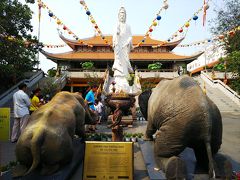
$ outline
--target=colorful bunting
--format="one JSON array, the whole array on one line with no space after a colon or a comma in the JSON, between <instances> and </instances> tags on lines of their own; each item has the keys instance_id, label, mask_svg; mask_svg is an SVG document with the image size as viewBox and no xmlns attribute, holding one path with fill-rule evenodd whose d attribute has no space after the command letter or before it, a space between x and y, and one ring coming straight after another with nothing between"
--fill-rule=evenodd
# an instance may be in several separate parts
<instances>
[{"instance_id":1,"label":"colorful bunting","mask_svg":"<svg viewBox=\"0 0 240 180\"><path fill-rule=\"evenodd\" d=\"M152 33L150 32L153 32L154 27L155 27L159 24L158 20L159 22L162 18L160 15L162 11L163 10L167 10L169 6L167 1L169 0L164 0L163 3L163 4L156 16L152 22L152 23L149 28L147 32L145 34L142 40L135 46L134 47L134 48L138 47L144 43L147 36L148 36Z\"/></svg>"},{"instance_id":2,"label":"colorful bunting","mask_svg":"<svg viewBox=\"0 0 240 180\"><path fill-rule=\"evenodd\" d=\"M86 3L84 0L80 0L80 4L84 7L85 10L87 15L88 15L89 19L93 26L96 33L104 40L105 44L109 44L107 45L111 46L111 43L107 40L105 38L98 25L97 24Z\"/></svg>"},{"instance_id":3,"label":"colorful bunting","mask_svg":"<svg viewBox=\"0 0 240 180\"><path fill-rule=\"evenodd\" d=\"M38 0L38 3L39 7L43 8L48 10L48 13L49 17L50 17L56 20L56 24L57 22L58 26L62 26L62 28L63 30L68 32L69 35L73 35L71 36L77 41L79 41L79 39L77 35L70 30L71 29L67 27L50 9L47 5L40 0ZM92 46L88 44L81 40L81 44L85 45L89 47L90 47ZM51 47L53 47L52 45Z\"/></svg>"}]
</instances>

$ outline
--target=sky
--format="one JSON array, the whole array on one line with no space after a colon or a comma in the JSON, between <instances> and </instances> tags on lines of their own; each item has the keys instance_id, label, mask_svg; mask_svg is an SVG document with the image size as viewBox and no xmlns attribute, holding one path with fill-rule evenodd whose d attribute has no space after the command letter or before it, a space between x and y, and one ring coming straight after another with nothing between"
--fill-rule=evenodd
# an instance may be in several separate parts
<instances>
[{"instance_id":1,"label":"sky","mask_svg":"<svg viewBox=\"0 0 240 180\"><path fill-rule=\"evenodd\" d=\"M123 5L127 12L127 24L129 24L133 35L144 35L146 32L162 6L163 0L85 0L86 3L90 11L103 34L111 35L118 20L118 14L119 8ZM203 5L203 0L168 0L169 8L161 12L161 19L156 27L151 34L151 38L159 40L166 40L174 34L189 18L193 17L195 12ZM94 36L95 32L93 26L88 17L85 10L78 0L42 0L60 20L80 38L86 38ZM212 37L210 27L214 25L208 22L217 16L213 9L218 10L222 8L224 4L223 0L212 0L208 3L210 8L207 11L207 23L203 28L202 21L203 12L198 13L198 21L191 21L186 37L181 44L186 44L210 38ZM40 41L45 44L60 45L65 44L59 37L57 30L58 26L63 33L62 27L57 25L56 20L48 16L48 10L42 7L40 33ZM193 47L189 48L177 47L174 52L181 55L190 55L203 50L205 47ZM29 5L33 12L32 24L34 28L33 34L37 36L39 24L38 21L38 4ZM39 67L46 72L49 69L57 65L47 58L40 53L40 63ZM45 51L53 53L61 53L71 51L71 48L66 46L61 48L44 48ZM65 33L64 36L70 39L73 39L71 35ZM25 0L20 0L23 4Z\"/></svg>"}]
</instances>

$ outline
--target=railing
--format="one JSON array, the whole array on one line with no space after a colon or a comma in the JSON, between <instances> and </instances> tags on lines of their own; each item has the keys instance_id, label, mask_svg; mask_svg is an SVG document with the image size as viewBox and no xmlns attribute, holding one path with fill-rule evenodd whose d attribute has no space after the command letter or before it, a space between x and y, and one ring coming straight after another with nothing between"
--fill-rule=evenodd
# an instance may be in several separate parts
<instances>
[{"instance_id":1,"label":"railing","mask_svg":"<svg viewBox=\"0 0 240 180\"><path fill-rule=\"evenodd\" d=\"M25 79L21 81L17 84L15 85L11 88L7 90L7 91L0 95L0 107L1 107L11 99L14 93L18 90L18 86L22 83L26 83L28 87L32 87L35 84L42 78L44 77L44 72L42 71L40 71L38 72L29 79Z\"/></svg>"},{"instance_id":2,"label":"railing","mask_svg":"<svg viewBox=\"0 0 240 180\"><path fill-rule=\"evenodd\" d=\"M67 72L63 73L63 75L55 80L53 83L56 84L60 85L60 88L63 89L67 82L67 78L68 74L66 73Z\"/></svg>"},{"instance_id":3,"label":"railing","mask_svg":"<svg viewBox=\"0 0 240 180\"><path fill-rule=\"evenodd\" d=\"M172 69L163 69L157 70L141 69L137 69L140 78L171 78L169 79L174 78L179 76L177 73L177 71L175 71ZM68 77L73 78L89 78L103 78L105 73L106 69L94 69L90 70L76 69L68 69L67 71Z\"/></svg>"},{"instance_id":4,"label":"railing","mask_svg":"<svg viewBox=\"0 0 240 180\"><path fill-rule=\"evenodd\" d=\"M215 88L218 88L220 90L226 95L233 100L236 104L240 105L240 96L233 90L228 86L221 81L219 80L212 80L206 73L202 71L201 74L201 78L205 81L210 85Z\"/></svg>"}]
</instances>

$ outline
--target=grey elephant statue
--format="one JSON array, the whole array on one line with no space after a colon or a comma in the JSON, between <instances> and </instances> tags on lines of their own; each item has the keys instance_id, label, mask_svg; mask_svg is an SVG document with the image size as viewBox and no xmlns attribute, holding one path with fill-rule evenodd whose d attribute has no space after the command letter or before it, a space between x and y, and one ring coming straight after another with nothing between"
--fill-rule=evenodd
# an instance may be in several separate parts
<instances>
[{"instance_id":1,"label":"grey elephant statue","mask_svg":"<svg viewBox=\"0 0 240 180\"><path fill-rule=\"evenodd\" d=\"M154 148L154 152L157 165L165 172L168 179L175 177L175 179L182 179L186 178L186 165L178 156L186 147L193 148L198 165L207 168L210 177L213 177L215 173L214 168L213 157L218 151L222 143L222 119L218 108L203 92L201 88L194 79L186 75L170 80L162 80L155 88L150 91L143 92L139 97L139 101L140 109L143 115L148 121L145 137L146 140L152 140L155 133L156 133Z\"/></svg>"},{"instance_id":2,"label":"grey elephant statue","mask_svg":"<svg viewBox=\"0 0 240 180\"><path fill-rule=\"evenodd\" d=\"M80 137L84 137L84 124L96 124L97 116L89 110L88 106L84 104L84 100L78 93L58 92L50 102L42 106L31 115L29 122L26 128L19 138L18 142L17 142L15 151L17 160L20 164L13 173L14 178L15 177L23 176L28 174L39 167L41 175L49 175L54 173L67 164L72 161L73 151L72 141L75 134Z\"/></svg>"}]
</instances>

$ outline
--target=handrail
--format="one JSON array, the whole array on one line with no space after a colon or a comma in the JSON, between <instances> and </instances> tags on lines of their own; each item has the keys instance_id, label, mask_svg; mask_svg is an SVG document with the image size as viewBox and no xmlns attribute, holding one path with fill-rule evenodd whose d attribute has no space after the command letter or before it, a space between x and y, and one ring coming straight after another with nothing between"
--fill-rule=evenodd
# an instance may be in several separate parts
<instances>
[{"instance_id":1,"label":"handrail","mask_svg":"<svg viewBox=\"0 0 240 180\"><path fill-rule=\"evenodd\" d=\"M31 86L37 81L43 77L44 77L44 72L42 71L40 71L38 72L29 79L25 79L21 81L6 91L2 94L0 96L0 106L1 106L6 103L9 99L10 94L11 96L12 98L13 93L14 93L18 90L18 86L22 83L26 83L29 86Z\"/></svg>"},{"instance_id":2,"label":"handrail","mask_svg":"<svg viewBox=\"0 0 240 180\"><path fill-rule=\"evenodd\" d=\"M156 70L142 69L137 69L138 72L176 72L176 70L174 69L160 69ZM85 70L86 69L78 68L74 68L72 69L67 69L68 72L84 72ZM104 72L107 70L105 69L97 69L93 68L95 69L91 69L88 71L97 72Z\"/></svg>"},{"instance_id":3,"label":"handrail","mask_svg":"<svg viewBox=\"0 0 240 180\"><path fill-rule=\"evenodd\" d=\"M66 82L67 77L67 73L64 73L63 76L60 77L56 79L55 80L53 83L54 84L60 84L61 88L62 89L65 85L67 81Z\"/></svg>"},{"instance_id":4,"label":"handrail","mask_svg":"<svg viewBox=\"0 0 240 180\"><path fill-rule=\"evenodd\" d=\"M227 89L227 92L231 93L233 97L229 96L232 100L233 100L238 104L240 105L240 95L238 95L235 91L225 84L220 80L212 80L208 75L208 74L202 71L201 74L202 75L209 81L213 84L217 84L222 86L226 91ZM238 99L237 101L233 98L237 98ZM227 95L228 95L225 91L224 93Z\"/></svg>"}]
</instances>

